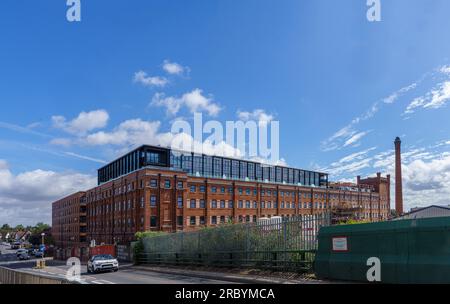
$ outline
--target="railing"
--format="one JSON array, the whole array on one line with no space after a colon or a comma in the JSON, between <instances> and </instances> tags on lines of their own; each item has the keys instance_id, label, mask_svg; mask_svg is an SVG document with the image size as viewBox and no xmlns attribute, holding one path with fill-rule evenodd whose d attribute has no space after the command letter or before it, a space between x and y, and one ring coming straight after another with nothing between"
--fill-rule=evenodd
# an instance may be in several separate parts
<instances>
[{"instance_id":1,"label":"railing","mask_svg":"<svg viewBox=\"0 0 450 304\"><path fill-rule=\"evenodd\" d=\"M201 230L192 232L182 232L146 238L142 239L143 251L136 256L138 263L154 264L210 266L225 267L242 267L303 272L310 271L317 247L317 235L320 227L330 225L330 214L317 214L315 215L303 215L287 218L276 218L260 220L256 223L238 224L227 224L212 228L205 228Z\"/></svg>"}]
</instances>

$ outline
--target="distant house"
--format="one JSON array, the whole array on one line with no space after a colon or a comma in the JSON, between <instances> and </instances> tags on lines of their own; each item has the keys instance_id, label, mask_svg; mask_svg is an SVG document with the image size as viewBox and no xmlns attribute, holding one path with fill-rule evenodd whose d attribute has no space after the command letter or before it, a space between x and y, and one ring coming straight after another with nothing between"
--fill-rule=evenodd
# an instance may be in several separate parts
<instances>
[{"instance_id":1,"label":"distant house","mask_svg":"<svg viewBox=\"0 0 450 304\"><path fill-rule=\"evenodd\" d=\"M423 218L443 217L450 216L450 208L448 207L433 205L430 206L421 208L415 208L410 211L410 212L398 217L392 220L418 219Z\"/></svg>"}]
</instances>

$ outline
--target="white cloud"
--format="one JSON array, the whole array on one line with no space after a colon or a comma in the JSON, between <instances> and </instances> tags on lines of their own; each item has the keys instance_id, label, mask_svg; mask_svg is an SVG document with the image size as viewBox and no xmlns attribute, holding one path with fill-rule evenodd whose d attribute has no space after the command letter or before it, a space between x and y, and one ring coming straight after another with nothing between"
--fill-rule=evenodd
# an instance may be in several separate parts
<instances>
[{"instance_id":1,"label":"white cloud","mask_svg":"<svg viewBox=\"0 0 450 304\"><path fill-rule=\"evenodd\" d=\"M354 145L358 143L361 139L369 133L370 132L359 132L351 137L344 143L343 147L346 147L350 145Z\"/></svg>"},{"instance_id":2,"label":"white cloud","mask_svg":"<svg viewBox=\"0 0 450 304\"><path fill-rule=\"evenodd\" d=\"M129 145L152 144L161 144L165 135L158 133L161 123L158 121L146 121L139 119L131 119L123 122L110 132L105 131L101 131L87 135L83 140L83 142L89 145Z\"/></svg>"},{"instance_id":3,"label":"white cloud","mask_svg":"<svg viewBox=\"0 0 450 304\"><path fill-rule=\"evenodd\" d=\"M251 112L238 110L236 114L240 120L246 121L253 120L257 121L259 125L264 126L266 125L273 120L274 120L274 115L270 114L268 114L262 109L256 109Z\"/></svg>"},{"instance_id":4,"label":"white cloud","mask_svg":"<svg viewBox=\"0 0 450 304\"><path fill-rule=\"evenodd\" d=\"M73 172L58 172L42 170L41 169L23 172L16 175L13 174L8 167L8 163L4 160L0 160L0 223L21 224L27 225L42 221L51 223L51 203L57 199L77 191L88 189L96 185L96 177L89 175Z\"/></svg>"},{"instance_id":5,"label":"white cloud","mask_svg":"<svg viewBox=\"0 0 450 304\"><path fill-rule=\"evenodd\" d=\"M140 119L131 119L123 122L111 132L100 131L89 135L83 139L84 143L91 145L111 145L125 147L128 151L130 147L134 147L145 144L153 145L157 145L165 147L175 147L179 149L214 155L233 157L242 157L242 153L238 150L222 141L218 143L207 141L202 143L194 141L193 137L189 134L184 133L176 134L169 132L160 132L160 127L161 123L158 121L144 121Z\"/></svg>"},{"instance_id":6,"label":"white cloud","mask_svg":"<svg viewBox=\"0 0 450 304\"><path fill-rule=\"evenodd\" d=\"M345 126L328 138L322 141L321 146L322 151L330 151L340 149L345 147L345 143L358 133L362 133L356 129L356 125L373 117L377 114L383 105L387 105L391 104L395 102L401 97L407 93L415 89L428 77L433 75L437 72L435 71L432 73L428 72L424 74L417 80L408 85L401 88L387 96L376 101L369 107L367 111L351 120L350 123Z\"/></svg>"},{"instance_id":7,"label":"white cloud","mask_svg":"<svg viewBox=\"0 0 450 304\"><path fill-rule=\"evenodd\" d=\"M102 109L88 112L82 112L75 118L68 122L64 116L52 116L53 127L61 129L71 134L78 135L82 135L86 134L86 132L105 127L109 119L109 114L104 110L100 110Z\"/></svg>"},{"instance_id":8,"label":"white cloud","mask_svg":"<svg viewBox=\"0 0 450 304\"><path fill-rule=\"evenodd\" d=\"M404 200L409 207L421 206L425 206L434 204L439 205L449 205L448 198L450 195L450 155L447 155L439 159L434 159L430 161L416 160L408 164L403 165L404 195Z\"/></svg>"},{"instance_id":9,"label":"white cloud","mask_svg":"<svg viewBox=\"0 0 450 304\"><path fill-rule=\"evenodd\" d=\"M106 164L107 162L103 160L100 159L87 156L78 154L73 152L72 152L67 151L63 154L84 160L87 160L103 164Z\"/></svg>"},{"instance_id":10,"label":"white cloud","mask_svg":"<svg viewBox=\"0 0 450 304\"><path fill-rule=\"evenodd\" d=\"M377 147L373 147L362 151L353 153L340 159L336 164L338 165L344 163L350 162L356 159L356 160L360 160L364 158L369 152L375 150L376 148Z\"/></svg>"},{"instance_id":11,"label":"white cloud","mask_svg":"<svg viewBox=\"0 0 450 304\"><path fill-rule=\"evenodd\" d=\"M440 84L435 88L423 96L415 98L407 107L404 114L410 114L415 112L417 108L422 108L426 109L429 108L436 109L445 106L448 101L450 101L450 81L447 81Z\"/></svg>"},{"instance_id":12,"label":"white cloud","mask_svg":"<svg viewBox=\"0 0 450 304\"><path fill-rule=\"evenodd\" d=\"M144 86L153 87L163 87L167 85L168 84L168 80L164 77L156 76L149 76L146 72L141 70L142 71L135 72L133 81L136 83L142 84Z\"/></svg>"},{"instance_id":13,"label":"white cloud","mask_svg":"<svg viewBox=\"0 0 450 304\"><path fill-rule=\"evenodd\" d=\"M170 62L169 60L165 60L163 63L163 68L168 74L177 75L181 75L185 73L185 72L189 72L189 68L187 67L185 67L179 64L174 62Z\"/></svg>"},{"instance_id":14,"label":"white cloud","mask_svg":"<svg viewBox=\"0 0 450 304\"><path fill-rule=\"evenodd\" d=\"M50 144L55 145L65 146L67 147L71 145L72 145L73 141L72 139L66 138L55 138L50 141Z\"/></svg>"},{"instance_id":15,"label":"white cloud","mask_svg":"<svg viewBox=\"0 0 450 304\"><path fill-rule=\"evenodd\" d=\"M165 107L168 115L174 115L178 113L182 106L187 107L191 113L202 111L207 112L211 116L217 116L221 110L221 107L215 102L213 100L211 96L204 96L201 89L195 89L190 92L184 94L180 97L165 97L164 93L158 93L153 96L152 100L151 105L156 106L160 106Z\"/></svg>"},{"instance_id":16,"label":"white cloud","mask_svg":"<svg viewBox=\"0 0 450 304\"><path fill-rule=\"evenodd\" d=\"M384 98L383 102L389 104L393 103L400 97L404 94L417 87L418 83L413 83L409 85L400 89L392 94L386 98Z\"/></svg>"},{"instance_id":17,"label":"white cloud","mask_svg":"<svg viewBox=\"0 0 450 304\"><path fill-rule=\"evenodd\" d=\"M450 66L448 65L444 66L443 65L440 69L440 72L446 74L450 74Z\"/></svg>"},{"instance_id":18,"label":"white cloud","mask_svg":"<svg viewBox=\"0 0 450 304\"><path fill-rule=\"evenodd\" d=\"M448 198L450 195L450 152L446 150L448 146L438 144L447 141L439 141L437 144L421 147L406 148L402 154L403 187L405 210L409 210L412 207L425 206L433 204L449 205ZM355 175L363 175L366 173L374 174L374 172L380 172L391 175L391 201L394 202L395 176L395 155L393 149L372 154L375 148L365 150L348 155L333 163L328 167L321 170L325 172L329 172L333 178L345 179L354 178Z\"/></svg>"},{"instance_id":19,"label":"white cloud","mask_svg":"<svg viewBox=\"0 0 450 304\"><path fill-rule=\"evenodd\" d=\"M1 121L0 122L0 128L2 128L10 130L16 132L29 134L41 137L49 138L53 137L52 136L33 130L34 127L30 125L26 127L24 127L17 125Z\"/></svg>"}]
</instances>

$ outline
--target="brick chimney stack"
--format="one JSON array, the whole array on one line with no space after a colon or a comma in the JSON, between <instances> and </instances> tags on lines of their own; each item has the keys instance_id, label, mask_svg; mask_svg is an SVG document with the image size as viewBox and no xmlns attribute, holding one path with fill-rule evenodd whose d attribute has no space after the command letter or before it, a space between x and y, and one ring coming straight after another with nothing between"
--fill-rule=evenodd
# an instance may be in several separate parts
<instances>
[{"instance_id":1,"label":"brick chimney stack","mask_svg":"<svg viewBox=\"0 0 450 304\"><path fill-rule=\"evenodd\" d=\"M397 137L394 142L395 146L395 209L397 214L399 215L403 214L403 205L402 184L402 179L401 158L401 141L399 137Z\"/></svg>"}]
</instances>

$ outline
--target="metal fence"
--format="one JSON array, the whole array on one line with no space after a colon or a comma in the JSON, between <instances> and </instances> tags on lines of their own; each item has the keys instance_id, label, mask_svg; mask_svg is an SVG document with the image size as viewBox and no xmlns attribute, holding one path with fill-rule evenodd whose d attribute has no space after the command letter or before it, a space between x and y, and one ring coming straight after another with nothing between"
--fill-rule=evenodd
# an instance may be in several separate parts
<instances>
[{"instance_id":1,"label":"metal fence","mask_svg":"<svg viewBox=\"0 0 450 304\"><path fill-rule=\"evenodd\" d=\"M287 270L300 272L310 270L317 247L317 235L320 227L330 225L330 214L317 214L315 215L299 215L294 217L265 219L260 220L256 223L236 224L226 224L211 228L205 228L198 231L177 233L144 238L142 242L144 251L136 256L138 263L159 264L219 266L230 267L246 267L279 270Z\"/></svg>"}]
</instances>

